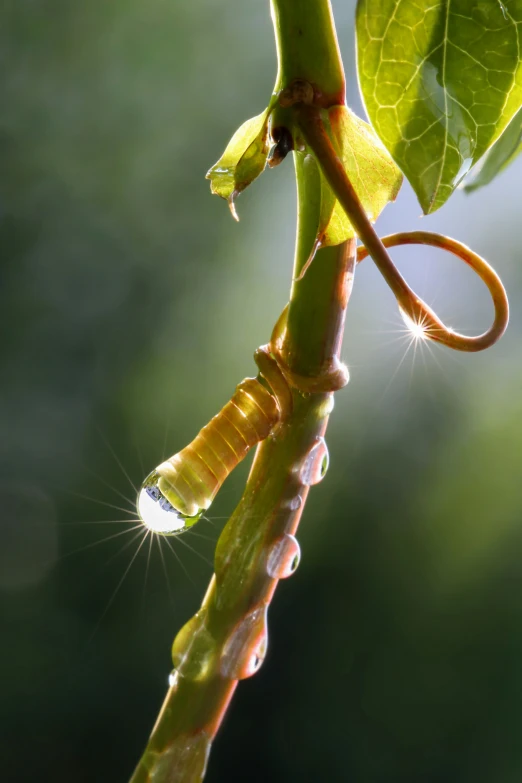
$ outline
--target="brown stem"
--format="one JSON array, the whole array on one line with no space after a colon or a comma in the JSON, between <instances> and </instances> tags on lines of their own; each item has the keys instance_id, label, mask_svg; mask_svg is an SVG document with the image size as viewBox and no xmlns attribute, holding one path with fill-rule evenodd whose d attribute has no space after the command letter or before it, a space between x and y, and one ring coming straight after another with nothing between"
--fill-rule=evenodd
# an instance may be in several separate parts
<instances>
[{"instance_id":1,"label":"brown stem","mask_svg":"<svg viewBox=\"0 0 522 783\"><path fill-rule=\"evenodd\" d=\"M467 337L454 332L448 327L442 325L447 335L446 340L438 340L455 349L454 341L473 341L481 347L472 349L468 348L457 348L461 350L480 350L488 347L495 343L503 334L507 326L509 318L509 306L505 289L499 277L495 271L484 259L462 243L447 236L425 231L411 231L398 233L381 238L381 242L386 248L410 244L420 244L439 248L451 253L467 263L486 285L493 301L495 312L495 316L492 326L484 334L477 337ZM366 247L362 246L358 248L357 259L359 263L369 254ZM419 321L420 325L424 328L424 321ZM428 330L426 337L432 337Z\"/></svg>"},{"instance_id":2,"label":"brown stem","mask_svg":"<svg viewBox=\"0 0 522 783\"><path fill-rule=\"evenodd\" d=\"M472 352L484 350L494 344L504 332L507 326L509 315L507 295L499 277L486 261L465 246L455 240L425 232L413 232L389 237L385 243L378 237L336 152L326 132L319 109L306 103L296 103L293 108L302 131L309 146L314 153L331 187L366 249L359 254L360 261L366 254L370 255L393 292L401 308L414 323L421 325L426 337L456 350ZM409 286L397 269L387 252L385 247L407 243L430 244L449 251L469 264L485 283L492 297L495 310L493 326L482 335L470 337L456 333L445 325L436 314Z\"/></svg>"}]
</instances>

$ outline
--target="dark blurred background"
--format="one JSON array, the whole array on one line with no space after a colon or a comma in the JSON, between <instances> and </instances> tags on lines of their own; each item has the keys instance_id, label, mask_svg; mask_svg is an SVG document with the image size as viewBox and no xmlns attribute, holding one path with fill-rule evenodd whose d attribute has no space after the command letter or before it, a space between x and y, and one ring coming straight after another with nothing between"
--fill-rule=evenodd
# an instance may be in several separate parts
<instances>
[{"instance_id":1,"label":"dark blurred background","mask_svg":"<svg viewBox=\"0 0 522 783\"><path fill-rule=\"evenodd\" d=\"M139 757L167 688L171 643L177 629L197 609L210 575L214 541L240 493L249 465L239 468L194 533L160 546L137 535L130 513L137 484L160 459L182 448L227 399L240 378L253 373L252 351L268 338L289 290L295 221L292 161L266 174L238 202L241 221L237 226L203 177L239 124L266 106L277 67L267 2L148 0L8 0L0 5L0 245L1 390L0 649L1 781L126 783ZM351 370L351 384L337 396L328 436L332 463L327 477L312 493L299 534L304 556L296 576L280 585L270 613L270 652L260 675L241 684L212 752L207 781L371 783L457 781L519 783L522 773L522 508L521 225L520 162L485 190L469 196L459 191L440 212L419 222L420 210L408 186L378 222L381 233L418 228L446 232L466 242L493 262L507 286L513 308L509 331L497 347L480 355L459 355L422 344L410 348L392 296L368 260L361 266L349 311L344 356ZM454 259L412 248L394 254L418 292L458 329L482 332L492 317L488 296L472 274ZM347 69L349 103L362 112L354 69L353 1L333 3Z\"/></svg>"}]
</instances>

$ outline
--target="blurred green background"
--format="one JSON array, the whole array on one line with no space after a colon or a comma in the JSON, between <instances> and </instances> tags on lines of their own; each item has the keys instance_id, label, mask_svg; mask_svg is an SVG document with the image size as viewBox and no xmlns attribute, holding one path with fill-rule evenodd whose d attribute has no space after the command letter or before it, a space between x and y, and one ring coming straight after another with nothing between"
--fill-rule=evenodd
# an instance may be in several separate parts
<instances>
[{"instance_id":1,"label":"blurred green background","mask_svg":"<svg viewBox=\"0 0 522 783\"><path fill-rule=\"evenodd\" d=\"M1 390L0 649L1 781L125 782L139 758L166 690L172 638L181 624L197 609L209 578L214 541L240 493L249 466L242 465L193 534L149 550L125 519L136 494L133 488L160 459L182 448L227 399L239 379L255 372L251 353L268 338L289 290L295 219L292 161L266 174L237 202L242 222L234 224L223 201L211 197L204 175L240 123L265 108L275 75L275 54L267 2L136 0L18 0L0 4L0 246ZM522 775L522 507L521 227L520 162L482 193L457 193L440 213L419 222L420 209L407 186L378 223L381 233L418 228L445 232L470 244L494 263L508 288L513 311L509 331L497 347L480 355L461 355L423 345L408 349L393 298L368 260L361 265L349 312L344 352L352 382L337 397L328 436L332 464L324 482L312 492L299 534L304 556L296 576L280 585L270 613L270 652L259 675L241 684L212 752L207 780L389 783L450 781L519 782ZM492 315L486 292L462 264L437 252L408 249L394 254L418 292L457 328L483 331ZM354 70L353 1L333 2L347 69L349 103L362 112Z\"/></svg>"}]
</instances>

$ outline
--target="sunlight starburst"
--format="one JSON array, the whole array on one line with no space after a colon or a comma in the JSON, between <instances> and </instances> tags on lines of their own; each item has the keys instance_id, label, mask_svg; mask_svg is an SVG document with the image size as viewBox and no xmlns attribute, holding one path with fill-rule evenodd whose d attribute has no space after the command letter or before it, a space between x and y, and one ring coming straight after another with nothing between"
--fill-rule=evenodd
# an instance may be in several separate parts
<instances>
[{"instance_id":1,"label":"sunlight starburst","mask_svg":"<svg viewBox=\"0 0 522 783\"><path fill-rule=\"evenodd\" d=\"M413 340L425 340L429 339L427 325L424 319L417 321L413 319L401 308L399 308L400 314L409 333Z\"/></svg>"}]
</instances>

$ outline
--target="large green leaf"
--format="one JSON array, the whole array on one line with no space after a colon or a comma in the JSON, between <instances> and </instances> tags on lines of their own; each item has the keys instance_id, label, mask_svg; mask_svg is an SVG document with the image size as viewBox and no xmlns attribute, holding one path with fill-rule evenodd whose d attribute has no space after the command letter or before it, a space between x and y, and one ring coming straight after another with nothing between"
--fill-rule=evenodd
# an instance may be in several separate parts
<instances>
[{"instance_id":1,"label":"large green leaf","mask_svg":"<svg viewBox=\"0 0 522 783\"><path fill-rule=\"evenodd\" d=\"M442 206L468 171L498 138L522 104L522 0L364 0L358 0L357 15L358 67L360 84L369 117L378 134L413 186L425 213L431 212Z\"/></svg>"},{"instance_id":2,"label":"large green leaf","mask_svg":"<svg viewBox=\"0 0 522 783\"><path fill-rule=\"evenodd\" d=\"M270 106L261 114L248 120L236 131L218 162L210 169L206 176L211 182L211 189L212 193L220 196L228 201L233 216L238 219L234 203L236 196L240 193L256 178L261 174L265 167L269 149L268 144L268 125Z\"/></svg>"},{"instance_id":3,"label":"large green leaf","mask_svg":"<svg viewBox=\"0 0 522 783\"><path fill-rule=\"evenodd\" d=\"M326 123L333 143L363 206L371 220L375 221L387 203L394 200L402 184L402 175L371 127L344 106L336 106L328 110ZM321 208L317 242L323 247L337 245L355 235L352 225L325 179L321 174Z\"/></svg>"},{"instance_id":4,"label":"large green leaf","mask_svg":"<svg viewBox=\"0 0 522 783\"><path fill-rule=\"evenodd\" d=\"M516 115L499 139L486 154L483 160L480 164L480 168L477 174L470 182L466 184L465 190L470 192L489 183L515 159L522 150L522 108Z\"/></svg>"}]
</instances>

